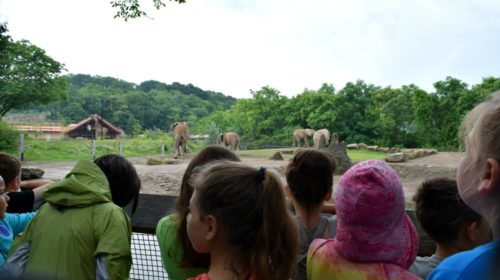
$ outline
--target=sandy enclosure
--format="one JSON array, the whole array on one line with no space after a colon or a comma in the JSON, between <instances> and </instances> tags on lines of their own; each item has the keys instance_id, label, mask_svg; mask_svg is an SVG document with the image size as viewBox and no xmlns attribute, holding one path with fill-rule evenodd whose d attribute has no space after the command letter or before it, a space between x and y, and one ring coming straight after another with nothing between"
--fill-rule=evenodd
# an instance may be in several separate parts
<instances>
[{"instance_id":1,"label":"sandy enclosure","mask_svg":"<svg viewBox=\"0 0 500 280\"><path fill-rule=\"evenodd\" d=\"M423 180L438 176L450 177L454 178L457 164L462 154L463 153L447 153L443 152L438 154L416 159L405 163L391 164L400 176L404 189L406 202L410 202L418 186ZM187 166L193 155L190 154L172 164L152 165L146 165L148 157L132 158L128 159L133 162L140 176L142 184L142 192L150 194L171 195L177 195L183 174ZM39 163L35 163L25 162L22 167L32 167L39 168L45 171L44 178L48 179L57 180L62 179L72 168L75 162ZM284 183L284 169L288 161L288 157L281 161L258 157L251 158L243 157L242 162L251 166L258 167L263 166L267 168L275 170L280 176ZM339 176L335 176L334 181L334 189L339 181Z\"/></svg>"}]
</instances>

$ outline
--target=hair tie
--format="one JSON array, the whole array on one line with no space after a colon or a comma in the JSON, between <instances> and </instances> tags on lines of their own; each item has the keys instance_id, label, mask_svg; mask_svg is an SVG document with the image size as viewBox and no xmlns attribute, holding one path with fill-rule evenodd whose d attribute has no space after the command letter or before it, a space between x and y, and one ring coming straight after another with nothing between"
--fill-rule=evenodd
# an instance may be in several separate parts
<instances>
[{"instance_id":1,"label":"hair tie","mask_svg":"<svg viewBox=\"0 0 500 280\"><path fill-rule=\"evenodd\" d=\"M264 181L265 177L265 173L266 169L265 167L260 167L258 171L258 178L260 181Z\"/></svg>"}]
</instances>

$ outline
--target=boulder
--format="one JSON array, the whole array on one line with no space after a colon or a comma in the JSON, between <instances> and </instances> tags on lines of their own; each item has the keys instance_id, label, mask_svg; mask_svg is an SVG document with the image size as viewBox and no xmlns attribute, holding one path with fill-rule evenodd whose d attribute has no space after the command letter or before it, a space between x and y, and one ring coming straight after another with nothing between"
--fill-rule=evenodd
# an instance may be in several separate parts
<instances>
[{"instance_id":1,"label":"boulder","mask_svg":"<svg viewBox=\"0 0 500 280\"><path fill-rule=\"evenodd\" d=\"M268 159L273 160L284 160L284 159L280 152L276 152Z\"/></svg>"},{"instance_id":2,"label":"boulder","mask_svg":"<svg viewBox=\"0 0 500 280\"><path fill-rule=\"evenodd\" d=\"M159 165L163 164L163 160L160 158L148 158L147 162L145 163L148 165Z\"/></svg>"},{"instance_id":3,"label":"boulder","mask_svg":"<svg viewBox=\"0 0 500 280\"><path fill-rule=\"evenodd\" d=\"M389 148L387 147L379 147L377 150L377 151L382 152L388 153L389 152Z\"/></svg>"},{"instance_id":4,"label":"boulder","mask_svg":"<svg viewBox=\"0 0 500 280\"><path fill-rule=\"evenodd\" d=\"M391 153L397 153L401 152L400 148L394 147L390 147L388 152Z\"/></svg>"},{"instance_id":5,"label":"boulder","mask_svg":"<svg viewBox=\"0 0 500 280\"><path fill-rule=\"evenodd\" d=\"M22 168L21 171L21 180L25 180L40 179L44 175L44 171L42 169L36 168Z\"/></svg>"},{"instance_id":6,"label":"boulder","mask_svg":"<svg viewBox=\"0 0 500 280\"><path fill-rule=\"evenodd\" d=\"M387 162L403 162L405 161L405 157L404 153L398 152L400 153L394 153L387 156L384 160Z\"/></svg>"},{"instance_id":7,"label":"boulder","mask_svg":"<svg viewBox=\"0 0 500 280\"><path fill-rule=\"evenodd\" d=\"M335 174L342 174L347 170L353 165L352 162L347 153L347 150L345 142L339 143L331 142L326 151L330 153L334 158L336 163L336 167Z\"/></svg>"},{"instance_id":8,"label":"boulder","mask_svg":"<svg viewBox=\"0 0 500 280\"><path fill-rule=\"evenodd\" d=\"M368 145L364 143L359 143L358 145L358 149L367 149Z\"/></svg>"},{"instance_id":9,"label":"boulder","mask_svg":"<svg viewBox=\"0 0 500 280\"><path fill-rule=\"evenodd\" d=\"M359 149L359 145L356 143L351 143L353 144L349 144L345 147L348 147L346 148L352 150L355 149Z\"/></svg>"},{"instance_id":10,"label":"boulder","mask_svg":"<svg viewBox=\"0 0 500 280\"><path fill-rule=\"evenodd\" d=\"M375 145L371 146L367 146L366 149L370 151L377 151L379 147Z\"/></svg>"}]
</instances>

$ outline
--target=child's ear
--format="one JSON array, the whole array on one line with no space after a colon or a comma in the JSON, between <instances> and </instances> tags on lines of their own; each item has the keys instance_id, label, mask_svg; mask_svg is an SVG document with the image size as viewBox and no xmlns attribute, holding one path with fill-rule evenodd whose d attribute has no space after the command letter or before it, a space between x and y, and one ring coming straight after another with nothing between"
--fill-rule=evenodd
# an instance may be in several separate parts
<instances>
[{"instance_id":1,"label":"child's ear","mask_svg":"<svg viewBox=\"0 0 500 280\"><path fill-rule=\"evenodd\" d=\"M291 200L293 199L293 195L291 190L288 185L285 185L285 189L284 187L285 191L286 197Z\"/></svg>"},{"instance_id":2,"label":"child's ear","mask_svg":"<svg viewBox=\"0 0 500 280\"><path fill-rule=\"evenodd\" d=\"M486 162L486 169L485 171L478 190L481 192L489 192L493 190L498 184L500 180L500 164L496 159L492 158L488 158Z\"/></svg>"},{"instance_id":3,"label":"child's ear","mask_svg":"<svg viewBox=\"0 0 500 280\"><path fill-rule=\"evenodd\" d=\"M206 238L209 241L214 241L216 236L217 236L218 230L218 226L219 228L218 222L215 216L211 215L209 215L207 216L208 228Z\"/></svg>"},{"instance_id":4,"label":"child's ear","mask_svg":"<svg viewBox=\"0 0 500 280\"><path fill-rule=\"evenodd\" d=\"M324 201L330 201L332 197L333 190L331 188L324 198Z\"/></svg>"},{"instance_id":5,"label":"child's ear","mask_svg":"<svg viewBox=\"0 0 500 280\"><path fill-rule=\"evenodd\" d=\"M17 191L19 189L20 185L20 175L18 175L5 186L5 190L6 192L10 192Z\"/></svg>"},{"instance_id":6,"label":"child's ear","mask_svg":"<svg viewBox=\"0 0 500 280\"><path fill-rule=\"evenodd\" d=\"M491 231L489 226L488 225L486 220L482 219L480 221L472 222L466 225L465 228L465 233L468 240L472 242L475 246L485 243L491 240Z\"/></svg>"}]
</instances>

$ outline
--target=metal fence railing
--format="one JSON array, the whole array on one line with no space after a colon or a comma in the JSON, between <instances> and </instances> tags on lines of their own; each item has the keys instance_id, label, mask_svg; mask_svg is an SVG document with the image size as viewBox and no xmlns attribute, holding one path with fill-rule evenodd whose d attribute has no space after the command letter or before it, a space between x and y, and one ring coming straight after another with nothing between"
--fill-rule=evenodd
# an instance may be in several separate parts
<instances>
[{"instance_id":1,"label":"metal fence railing","mask_svg":"<svg viewBox=\"0 0 500 280\"><path fill-rule=\"evenodd\" d=\"M152 234L133 232L132 237L132 244L131 244L133 264L130 273L130 279L144 279L151 280L168 279L167 275L163 268L159 246L155 234Z\"/></svg>"}]
</instances>

